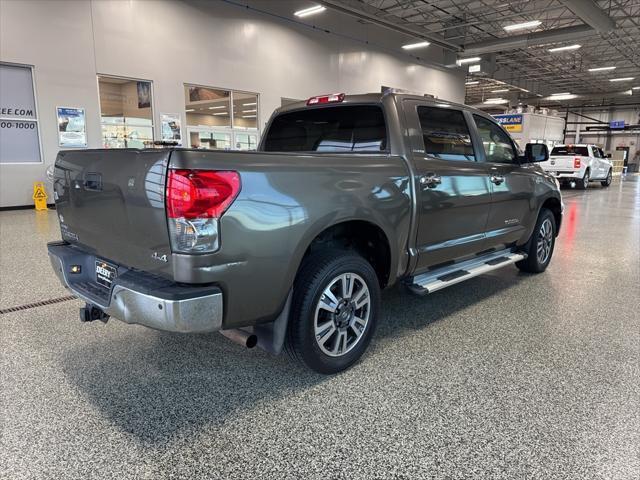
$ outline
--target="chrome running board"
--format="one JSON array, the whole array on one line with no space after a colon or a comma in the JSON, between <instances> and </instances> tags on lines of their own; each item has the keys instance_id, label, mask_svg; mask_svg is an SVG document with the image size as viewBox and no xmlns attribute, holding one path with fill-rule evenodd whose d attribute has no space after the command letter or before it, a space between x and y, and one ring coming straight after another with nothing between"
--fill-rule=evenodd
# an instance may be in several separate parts
<instances>
[{"instance_id":1,"label":"chrome running board","mask_svg":"<svg viewBox=\"0 0 640 480\"><path fill-rule=\"evenodd\" d=\"M459 263L453 264L417 275L410 280L408 286L411 291L418 294L425 295L472 278L517 262L526 258L526 254L509 250L501 250L474 258Z\"/></svg>"}]
</instances>

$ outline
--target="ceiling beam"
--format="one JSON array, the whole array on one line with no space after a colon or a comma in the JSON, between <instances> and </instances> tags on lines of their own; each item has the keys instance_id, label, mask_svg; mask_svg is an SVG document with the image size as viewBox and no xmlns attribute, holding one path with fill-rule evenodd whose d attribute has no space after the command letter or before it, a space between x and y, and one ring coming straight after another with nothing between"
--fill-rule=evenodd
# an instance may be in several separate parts
<instances>
[{"instance_id":1,"label":"ceiling beam","mask_svg":"<svg viewBox=\"0 0 640 480\"><path fill-rule=\"evenodd\" d=\"M594 35L594 31L589 25L579 25L556 29L512 36L504 38L494 39L482 41L470 44L464 46L464 56L470 56L528 47L537 45L567 41Z\"/></svg>"},{"instance_id":2,"label":"ceiling beam","mask_svg":"<svg viewBox=\"0 0 640 480\"><path fill-rule=\"evenodd\" d=\"M432 44L451 51L458 52L462 50L462 46L448 41L439 35L433 34L421 28L415 28L406 24L400 17L393 16L393 21L383 18L384 11L360 2L356 3L349 0L315 0L320 4L335 11L340 12L397 32L412 37L428 41Z\"/></svg>"},{"instance_id":3,"label":"ceiling beam","mask_svg":"<svg viewBox=\"0 0 640 480\"><path fill-rule=\"evenodd\" d=\"M577 16L584 22L600 33L605 33L615 29L616 25L615 21L604 12L591 0L560 0L562 4Z\"/></svg>"}]
</instances>

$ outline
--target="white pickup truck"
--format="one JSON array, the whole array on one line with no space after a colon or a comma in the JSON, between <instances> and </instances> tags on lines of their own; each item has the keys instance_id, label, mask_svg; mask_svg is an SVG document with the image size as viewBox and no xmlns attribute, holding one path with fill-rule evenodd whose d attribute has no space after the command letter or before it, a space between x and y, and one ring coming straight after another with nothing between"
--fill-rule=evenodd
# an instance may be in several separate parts
<instances>
[{"instance_id":1,"label":"white pickup truck","mask_svg":"<svg viewBox=\"0 0 640 480\"><path fill-rule=\"evenodd\" d=\"M608 187L612 180L612 163L598 146L590 144L575 144L573 145L557 145L553 148L547 161L539 164L545 171L555 176L560 183L572 185L579 189L587 189L589 181L600 181L603 187Z\"/></svg>"}]
</instances>

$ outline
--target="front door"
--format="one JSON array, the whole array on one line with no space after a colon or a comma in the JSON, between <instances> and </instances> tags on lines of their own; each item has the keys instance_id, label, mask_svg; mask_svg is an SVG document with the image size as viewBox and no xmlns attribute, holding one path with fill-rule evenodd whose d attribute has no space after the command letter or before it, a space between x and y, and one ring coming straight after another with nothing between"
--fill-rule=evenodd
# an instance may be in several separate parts
<instances>
[{"instance_id":1,"label":"front door","mask_svg":"<svg viewBox=\"0 0 640 480\"><path fill-rule=\"evenodd\" d=\"M478 253L484 249L484 233L490 207L491 197L486 165L479 161L476 152L478 145L474 146L468 123L468 119L462 111L448 105L444 107L423 105L416 101L407 101L405 113L410 124L422 135L412 135L413 163L416 171L417 219L416 249L417 253L416 273L454 260L458 260Z\"/></svg>"},{"instance_id":2,"label":"front door","mask_svg":"<svg viewBox=\"0 0 640 480\"><path fill-rule=\"evenodd\" d=\"M502 127L495 122L483 116L474 114L473 117L479 138L482 142L482 147L485 163L489 171L489 178L492 196L492 203L486 228L487 246L491 248L500 248L518 241L526 234L527 226L536 221L532 217L537 214L537 205L533 200L536 178L535 167L531 164L520 164L518 157L518 152L511 138Z\"/></svg>"}]
</instances>

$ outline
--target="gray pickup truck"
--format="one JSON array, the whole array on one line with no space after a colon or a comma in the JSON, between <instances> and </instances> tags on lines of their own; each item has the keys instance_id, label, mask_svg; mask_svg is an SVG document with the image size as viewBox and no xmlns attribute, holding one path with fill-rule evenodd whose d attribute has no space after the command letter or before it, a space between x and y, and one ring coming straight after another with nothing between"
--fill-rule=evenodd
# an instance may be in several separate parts
<instances>
[{"instance_id":1,"label":"gray pickup truck","mask_svg":"<svg viewBox=\"0 0 640 480\"><path fill-rule=\"evenodd\" d=\"M96 150L60 151L55 164L54 193L63 241L48 244L51 263L62 283L87 304L80 312L82 321L116 319L158 329L181 332L220 332L240 343L278 353L283 349L315 371L333 373L349 367L362 355L371 340L380 313L381 289L400 283L416 294L427 294L512 263L526 272L543 272L550 261L564 209L557 181L535 164L549 158L545 144L528 144L523 154L502 127L487 114L465 106L412 95L393 94L325 95L281 108L271 116L257 152L212 151L176 148L140 150Z\"/></svg>"}]
</instances>

